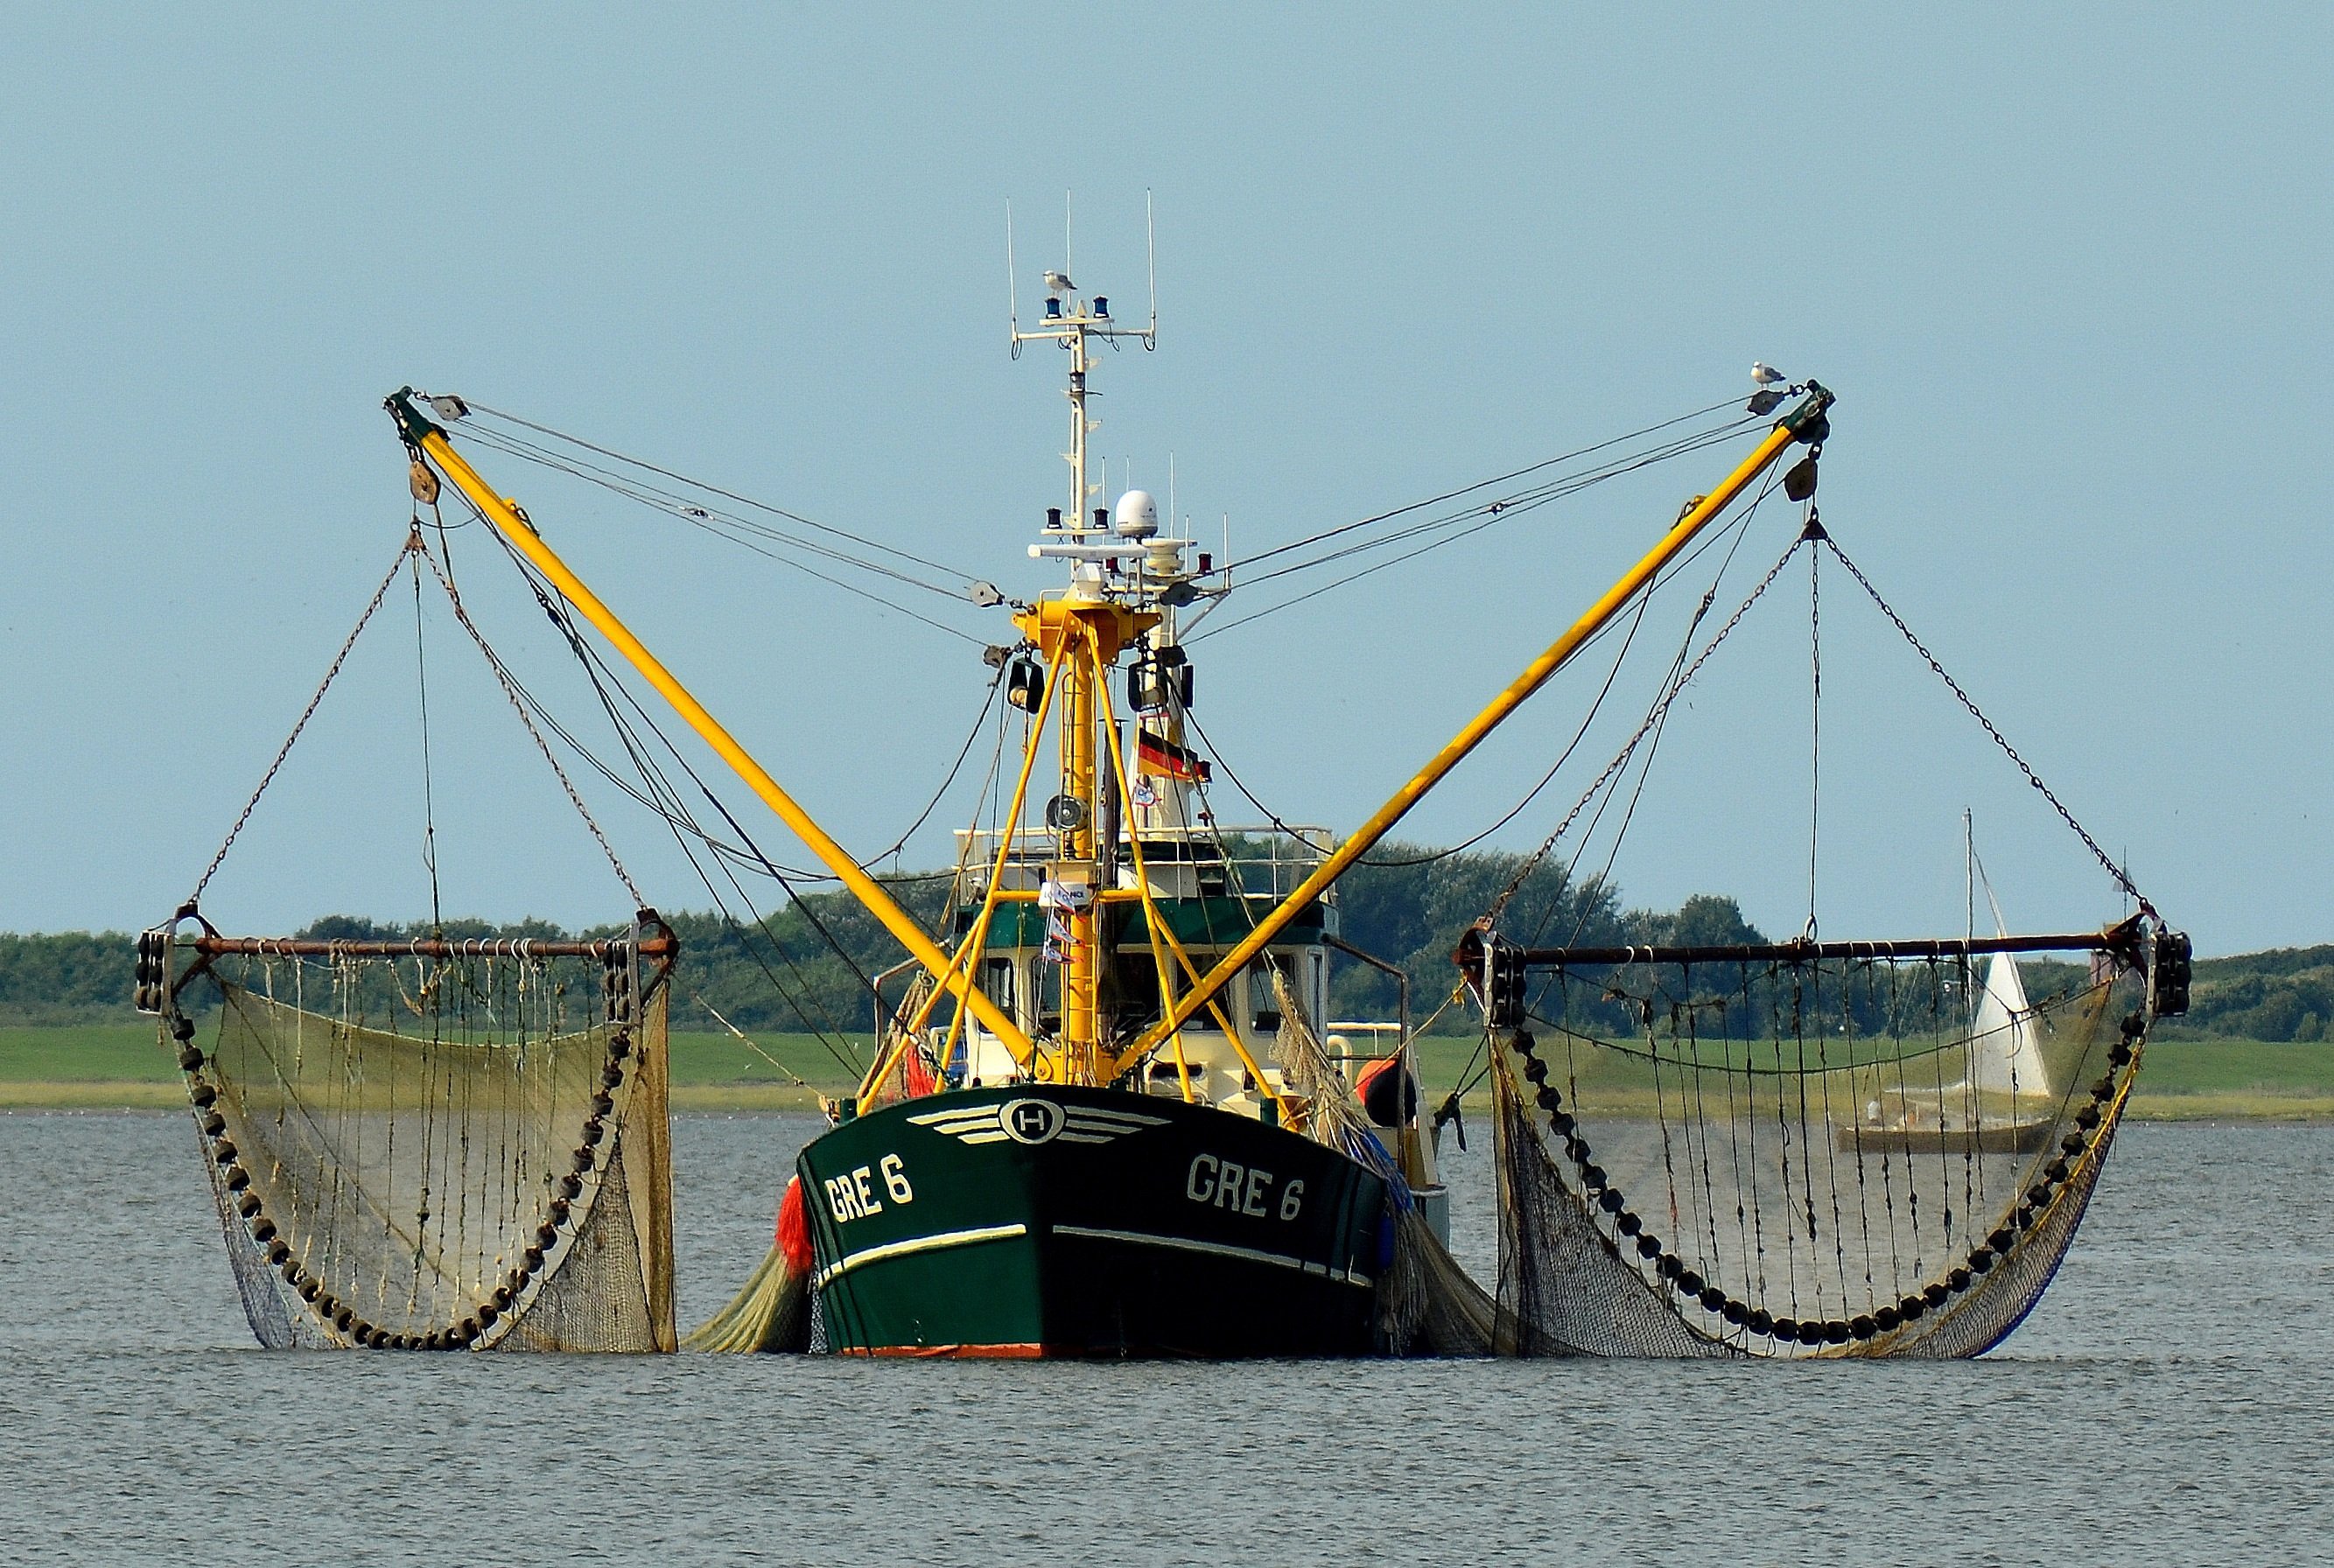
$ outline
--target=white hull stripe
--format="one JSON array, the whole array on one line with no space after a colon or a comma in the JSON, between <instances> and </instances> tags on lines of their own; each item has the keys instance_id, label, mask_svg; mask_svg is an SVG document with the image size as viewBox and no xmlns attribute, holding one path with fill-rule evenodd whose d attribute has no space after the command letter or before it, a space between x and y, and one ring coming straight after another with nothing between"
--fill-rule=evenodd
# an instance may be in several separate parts
<instances>
[{"instance_id":1,"label":"white hull stripe","mask_svg":"<svg viewBox=\"0 0 2334 1568\"><path fill-rule=\"evenodd\" d=\"M815 1275L813 1285L821 1289L838 1277L865 1265L903 1255L1018 1237L1027 1234L1027 1225L1016 1224L950 1232L878 1246L851 1255Z\"/></svg>"},{"instance_id":2,"label":"white hull stripe","mask_svg":"<svg viewBox=\"0 0 2334 1568\"><path fill-rule=\"evenodd\" d=\"M1290 1255L1186 1237L1097 1227L1061 1225L1054 1227L1055 1235L1112 1241L1236 1258L1283 1267L1363 1287L1371 1286L1372 1277L1355 1271L1332 1270L1326 1265Z\"/></svg>"},{"instance_id":3,"label":"white hull stripe","mask_svg":"<svg viewBox=\"0 0 2334 1568\"><path fill-rule=\"evenodd\" d=\"M1052 1227L1055 1235L1079 1238L1105 1240L1224 1256L1283 1267L1367 1289L1373 1283L1371 1277L1357 1271L1340 1271L1290 1255L1191 1238L1105 1228L1064 1225ZM1029 1227L1018 1223L938 1234L875 1246L851 1255L814 1276L816 1289L863 1265L891 1258L1026 1236Z\"/></svg>"}]
</instances>

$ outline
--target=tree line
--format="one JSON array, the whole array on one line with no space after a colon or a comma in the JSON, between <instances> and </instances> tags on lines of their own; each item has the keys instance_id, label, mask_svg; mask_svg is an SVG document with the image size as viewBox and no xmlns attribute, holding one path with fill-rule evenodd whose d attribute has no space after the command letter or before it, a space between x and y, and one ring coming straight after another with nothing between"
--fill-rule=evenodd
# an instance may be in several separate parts
<instances>
[{"instance_id":1,"label":"tree line","mask_svg":"<svg viewBox=\"0 0 2334 1568\"><path fill-rule=\"evenodd\" d=\"M1341 938L1394 966L1409 982L1413 1018L1423 1023L1449 998L1458 977L1450 952L1465 928L1507 892L1500 929L1526 945L1706 944L1767 941L1730 896L1699 895L1669 910L1626 908L1615 885L1551 860L1526 871L1523 856L1495 851L1444 851L1388 842L1346 874L1336 890ZM812 893L760 920L734 921L712 910L666 915L683 945L672 1013L676 1027L711 1029L713 1009L744 1030L865 1034L874 1022L867 979L902 961L905 951L854 899L836 891ZM2274 1041L2322 1041L2334 1023L2334 944L2198 961L2186 1026L2211 1034ZM22 1026L127 1020L134 941L127 933L0 934L0 1024ZM1392 975L1345 959L1335 967L1330 1011L1336 1019L1394 1018L1400 987ZM949 929L949 879L925 875L886 879L890 890L929 929ZM423 928L335 914L295 934L323 938L394 938L420 933ZM541 919L498 926L471 920L446 922L448 937L612 935L609 928L571 933ZM1438 1027L1463 1033L1479 1025L1466 1007L1446 1008ZM1587 997L1586 1021L1618 1024ZM2048 978L2029 968L2030 991Z\"/></svg>"}]
</instances>

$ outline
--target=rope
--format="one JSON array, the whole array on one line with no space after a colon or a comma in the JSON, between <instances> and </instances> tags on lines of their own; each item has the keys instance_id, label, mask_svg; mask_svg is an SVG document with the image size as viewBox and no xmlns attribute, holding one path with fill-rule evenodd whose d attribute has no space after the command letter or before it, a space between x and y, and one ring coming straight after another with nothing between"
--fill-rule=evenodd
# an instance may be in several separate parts
<instances>
[{"instance_id":1,"label":"rope","mask_svg":"<svg viewBox=\"0 0 2334 1568\"><path fill-rule=\"evenodd\" d=\"M468 406L472 411L487 414L617 461L845 540L853 544L952 575L966 575L950 567L753 498L626 455L510 413L469 399Z\"/></svg>"},{"instance_id":2,"label":"rope","mask_svg":"<svg viewBox=\"0 0 2334 1568\"><path fill-rule=\"evenodd\" d=\"M532 718L519 689L469 616L450 577L424 545L418 550L439 582L458 623L480 650L531 739L554 773L570 802L601 849L637 909L645 908L648 902L628 872L610 842ZM418 527L413 537L418 544L420 537Z\"/></svg>"},{"instance_id":3,"label":"rope","mask_svg":"<svg viewBox=\"0 0 2334 1568\"><path fill-rule=\"evenodd\" d=\"M651 757L610 690L612 686L743 842L761 871L777 882L794 906L863 985L872 985L853 955L800 895L784 871L759 847L632 695L605 665L545 586L497 533L497 537L579 663L651 797L651 809L666 822L724 920L776 994L812 1032L838 1063L856 1072L859 1065L848 1052L848 1033L825 1007L814 983L783 943L766 929L767 919L732 872L721 845L704 832L680 801L679 791ZM752 943L686 842L693 834L712 849L726 880L754 918L767 943L802 984L800 997L789 991ZM824 1028L810 1016L814 1008L825 1021ZM623 785L637 799L641 794Z\"/></svg>"},{"instance_id":4,"label":"rope","mask_svg":"<svg viewBox=\"0 0 2334 1568\"><path fill-rule=\"evenodd\" d=\"M692 993L690 998L742 1044L798 1087L809 1089L814 1087L750 1037L699 995Z\"/></svg>"},{"instance_id":5,"label":"rope","mask_svg":"<svg viewBox=\"0 0 2334 1568\"><path fill-rule=\"evenodd\" d=\"M1819 574L1821 555L1818 552L1809 551L1811 696L1810 720L1811 761L1809 810L1809 842L1808 872L1808 909L1805 937L1812 942L1818 936L1818 871L1820 779L1820 718L1821 689ZM1810 503L1805 537L1823 538L1814 505Z\"/></svg>"},{"instance_id":6,"label":"rope","mask_svg":"<svg viewBox=\"0 0 2334 1568\"><path fill-rule=\"evenodd\" d=\"M2161 919L2151 902L2049 786L1884 598L1862 572L1828 534L1820 541L1841 563L1885 615L1989 736L2087 847L2120 889L2151 919Z\"/></svg>"},{"instance_id":7,"label":"rope","mask_svg":"<svg viewBox=\"0 0 2334 1568\"><path fill-rule=\"evenodd\" d=\"M1252 622L1439 548L1469 538L1514 515L1531 510L1610 480L1719 444L1738 435L1747 421L1736 420L1729 424L1547 486L1524 495L1473 506L1448 516L1415 524L1383 538L1352 545L1317 558L1282 567L1244 585L1248 586L1334 563L1362 553L1390 547L1411 538L1481 517L1474 525L1218 626L1186 639L1191 644Z\"/></svg>"},{"instance_id":8,"label":"rope","mask_svg":"<svg viewBox=\"0 0 2334 1568\"><path fill-rule=\"evenodd\" d=\"M1774 582L1803 541L1796 538L1779 559L1650 710L1645 718L1556 828L1532 853L1491 905L1488 917L1494 922L1527 880L1600 791L1625 766L1644 737L1657 726L1673 703L1719 646L1729 638L1750 611Z\"/></svg>"},{"instance_id":9,"label":"rope","mask_svg":"<svg viewBox=\"0 0 2334 1568\"><path fill-rule=\"evenodd\" d=\"M407 554L422 547L418 525L399 547L398 554L328 668L312 697L185 902L191 909L220 866L318 707L371 618L378 611L400 571L404 567Z\"/></svg>"},{"instance_id":10,"label":"rope","mask_svg":"<svg viewBox=\"0 0 2334 1568\"><path fill-rule=\"evenodd\" d=\"M422 770L422 786L425 822L423 859L429 879L432 935L442 936L443 925L441 891L436 854L433 788L421 577L418 553L409 553L414 596L416 643L417 693ZM420 537L418 514L413 520L415 537Z\"/></svg>"},{"instance_id":11,"label":"rope","mask_svg":"<svg viewBox=\"0 0 2334 1568\"><path fill-rule=\"evenodd\" d=\"M1227 569L1250 567L1261 562L1469 494L1496 485L1504 484L1555 465L1567 462L1733 406L1737 399L1731 399L1618 437L1547 459L1428 498L1336 527L1262 552L1236 563L1227 563Z\"/></svg>"}]
</instances>

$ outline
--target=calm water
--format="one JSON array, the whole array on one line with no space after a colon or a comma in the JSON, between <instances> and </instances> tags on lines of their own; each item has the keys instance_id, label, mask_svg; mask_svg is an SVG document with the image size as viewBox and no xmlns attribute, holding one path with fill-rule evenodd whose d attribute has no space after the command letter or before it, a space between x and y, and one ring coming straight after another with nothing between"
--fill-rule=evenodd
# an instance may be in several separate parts
<instances>
[{"instance_id":1,"label":"calm water","mask_svg":"<svg viewBox=\"0 0 2334 1568\"><path fill-rule=\"evenodd\" d=\"M2083 1236L2044 1304L2004 1349L1984 1361L1936 1366L1535 1362L1242 1366L865 1363L783 1359L266 1354L249 1343L183 1116L0 1116L0 1563L1353 1562L2317 1562L2334 1556L2334 1129L2135 1128L2124 1136ZM708 1313L762 1253L777 1185L806 1122L700 1117L676 1129L684 1321ZM1481 1146L1453 1174L1478 1210L1458 1239L1480 1255Z\"/></svg>"}]
</instances>

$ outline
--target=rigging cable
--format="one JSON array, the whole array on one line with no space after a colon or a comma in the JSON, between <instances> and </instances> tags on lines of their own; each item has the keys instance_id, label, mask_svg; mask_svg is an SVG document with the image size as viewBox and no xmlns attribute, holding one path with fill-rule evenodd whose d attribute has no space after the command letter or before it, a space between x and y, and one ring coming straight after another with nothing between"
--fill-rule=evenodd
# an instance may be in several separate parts
<instances>
[{"instance_id":1,"label":"rigging cable","mask_svg":"<svg viewBox=\"0 0 2334 1568\"><path fill-rule=\"evenodd\" d=\"M1532 510L1613 478L1729 440L1750 421L1739 419L1714 429L1514 497L1474 506L1452 515L1413 525L1390 535L1276 570L1241 586L1253 587L1258 582L1324 565L1479 518L1472 526L1433 539L1413 549L1214 627L1186 640L1195 642L1248 624L1443 546L1465 540L1519 513Z\"/></svg>"},{"instance_id":2,"label":"rigging cable","mask_svg":"<svg viewBox=\"0 0 2334 1568\"><path fill-rule=\"evenodd\" d=\"M964 576L952 568L887 544L689 476L504 411L471 400L467 406L473 411L484 413L656 475L886 554L950 575Z\"/></svg>"},{"instance_id":3,"label":"rigging cable","mask_svg":"<svg viewBox=\"0 0 2334 1568\"><path fill-rule=\"evenodd\" d=\"M1755 421L1738 417L1718 426L1519 493L1408 525L1387 535L1355 544L1245 580L1247 587L1377 550L1480 517L1483 523L1456 537L1463 537L1518 512L1530 510L1609 480L1729 440Z\"/></svg>"},{"instance_id":4,"label":"rigging cable","mask_svg":"<svg viewBox=\"0 0 2334 1568\"><path fill-rule=\"evenodd\" d=\"M642 754L621 715L600 685L599 679L590 667L588 652L570 622L566 621L548 601L540 586L525 569L523 562L510 544L497 532L494 536L514 562L521 564L522 574L535 592L538 601L567 640L572 649L586 661L586 675L592 681L619 733L619 739L641 772L643 783L652 790L661 785L676 809L681 809L681 815L677 819L671 811L652 806L672 829L684 855L690 861L715 902L717 909L739 939L741 946L761 968L772 988L809 1028L825 1048L844 1066L856 1071L858 1063L827 1037L827 1032L812 1020L810 1013L784 986L753 946L711 882L689 850L685 839L685 832L696 830L693 822L689 821L684 808L679 808L678 797L671 793L670 784L655 770L652 762ZM526 723L538 747L552 763L569 795L613 864L638 904L646 902L615 858L614 853L598 825L584 808L578 794L529 718L527 709L542 711L542 706L521 684L470 622L451 585L441 574L441 578L455 606L458 617L468 630L515 705L520 707L522 722ZM804 975L782 944L766 931L765 938L788 965L795 969L805 988L805 995L809 996L827 1022L827 1028L847 1042L847 1033L840 1029L817 998L808 976ZM717 863L724 865L726 875L758 920L762 918L749 898L745 898L743 889L737 884L734 876L728 876L724 860L717 853ZM546 719L571 746L577 744L571 734L546 716ZM607 768L579 746L578 749L604 774L613 777ZM434 557L431 562L433 572L438 570ZM818 926L815 916L811 916L812 923ZM637 799L638 794L628 789ZM828 934L820 927L823 935Z\"/></svg>"},{"instance_id":5,"label":"rigging cable","mask_svg":"<svg viewBox=\"0 0 2334 1568\"><path fill-rule=\"evenodd\" d=\"M799 872L793 873L773 861L686 758L665 732L587 640L584 639L564 607L565 599L542 582L506 541L502 541L506 551L529 583L541 605L582 663L590 680L634 761L635 765L642 769L644 783L652 775L671 796L676 810L680 812L680 821L667 820L678 832L684 831L713 842L694 822L693 813L680 806L677 794L664 778L661 768L636 750L631 738L634 734L631 722L622 716L608 691L612 687L653 736L746 847L751 856L753 865L778 883L795 907L859 981L873 990L873 982L854 954L835 935L819 913L793 885L796 879L811 880ZM724 864L724 875L758 920L762 919L757 906ZM969 754L970 738L960 753L957 767L960 768L963 756ZM794 961L773 938L773 944L792 967ZM999 682L992 681L992 697Z\"/></svg>"},{"instance_id":6,"label":"rigging cable","mask_svg":"<svg viewBox=\"0 0 2334 1568\"><path fill-rule=\"evenodd\" d=\"M1818 867L1820 784L1821 695L1820 621L1820 551L1809 551L1809 644L1811 666L1809 840L1808 871L1808 910L1804 937L1812 942L1818 936ZM1815 540L1824 536L1817 509L1811 499L1808 508L1805 536Z\"/></svg>"},{"instance_id":7,"label":"rigging cable","mask_svg":"<svg viewBox=\"0 0 2334 1568\"><path fill-rule=\"evenodd\" d=\"M581 634L564 610L564 595L555 604L553 596L506 540L501 543L576 656L643 783L653 793L661 791L670 808L661 813L725 921L776 992L839 1063L856 1069L857 1061L826 1037L829 1030L847 1044L849 1036L818 996L815 985L782 942L767 928L767 920L721 855L714 856L725 878L756 920L766 942L794 974L827 1027L823 1031L796 996L788 991L756 948L686 842L688 834L706 837L670 781L640 742L638 735L609 693L612 684L756 858L763 872L776 880L791 902L823 939L863 983L867 978L854 958L739 823Z\"/></svg>"},{"instance_id":8,"label":"rigging cable","mask_svg":"<svg viewBox=\"0 0 2334 1568\"><path fill-rule=\"evenodd\" d=\"M1756 513L1780 479L1770 476L1738 518L1724 530L1712 534L1693 548L1650 587L1641 601L1627 637L1633 641L1637 624L1641 622L1653 594L1672 581L1703 553L1729 535L1733 536L1721 563L1692 617L1682 640L1681 647L1656 693L1669 693L1667 697L1657 696L1657 707L1675 697L1671 685L1696 630L1714 603L1717 592L1747 535ZM1535 927L1535 942L1569 892L1577 898L1576 917L1571 939L1577 941L1596 907L1596 891L1608 887L1611 870L1617 854L1619 840L1616 835L1614 852L1598 876L1584 885L1570 875L1567 868L1560 877L1558 886L1550 889L1548 901ZM1627 645L1625 641L1588 715L1556 764L1518 806L1490 828L1448 851L1410 860L1387 862L1372 862L1402 865L1427 863L1469 847L1519 814L1555 775L1577 747L1617 677L1620 659L1626 656ZM1521 866L1495 902L1491 915L1494 919L1510 899L1527 883L1552 849L1553 845L1587 803L1586 794L1565 822ZM1483 1053L1488 1034L1479 1043L1459 1073L1460 1086L1453 1094L1462 1094L1471 1090L1490 1072L1491 1064ZM1528 1006L1528 1013L1543 1004L1548 982L1543 983L1541 992ZM1588 794L1593 795L1613 771L1609 768L1590 788ZM1610 630L1610 622L1590 640L1591 644ZM1590 832L1604 811L1600 806L1596 819L1592 819ZM1638 789L1641 794L1645 774L1640 774ZM1635 802L1634 795L1629 812L1633 816ZM1560 984L1561 973L1554 980ZM1684 678L1691 679L1691 670ZM1621 832L1625 832L1626 821ZM1641 726L1639 737L1644 733Z\"/></svg>"},{"instance_id":9,"label":"rigging cable","mask_svg":"<svg viewBox=\"0 0 2334 1568\"><path fill-rule=\"evenodd\" d=\"M540 700L528 692L526 699L537 717L596 772L649 812L699 839L709 851L761 873L768 861L757 848L750 851L709 834L695 821L674 821L665 805L611 767L554 715ZM930 815L960 771L965 754L979 733L979 725L930 804L893 846L858 862L866 870L896 852ZM780 865L778 869L790 878L805 882L830 882L837 880L833 873L822 870ZM545 600L545 591L538 583L535 597L556 626L562 623ZM516 554L513 560L532 582L532 569ZM894 879L904 882L937 880L930 874ZM600 669L614 677L607 663L593 657ZM626 692L626 704L639 710L639 704ZM474 506L471 520L484 521ZM467 521L445 526L467 526Z\"/></svg>"},{"instance_id":10,"label":"rigging cable","mask_svg":"<svg viewBox=\"0 0 2334 1568\"><path fill-rule=\"evenodd\" d=\"M1365 856L1360 864L1381 868L1402 868L1432 863L1471 849L1519 816L1555 777L1580 744L1609 694L1654 596L1684 572L1699 556L1730 536L1732 541L1686 632L1688 640L1711 607L1718 588L1759 508L1778 482L1770 477L1746 509L1727 527L1711 534L1672 565L1641 595L1614 661L1579 727L1550 767L1517 804L1487 827L1457 844L1420 856L1376 859ZM1220 765L1239 793L1276 828L1317 851L1326 852L1326 846L1313 844L1250 792L1188 709L1178 707L1178 716L1195 731L1203 748ZM1618 622L1606 622L1582 645L1582 652L1606 638Z\"/></svg>"},{"instance_id":11,"label":"rigging cable","mask_svg":"<svg viewBox=\"0 0 2334 1568\"><path fill-rule=\"evenodd\" d=\"M582 479L641 504L665 512L720 538L975 646L984 646L981 640L873 592L795 560L718 525L724 523L796 545L821 556L962 602L960 591L924 582L875 563L866 562L776 530L763 528L690 505L679 498L662 498L616 479L596 477L584 466L574 465L482 428L471 434L480 444Z\"/></svg>"},{"instance_id":12,"label":"rigging cable","mask_svg":"<svg viewBox=\"0 0 2334 1568\"><path fill-rule=\"evenodd\" d=\"M1344 524L1264 551L1227 566L1242 568L1413 512L1441 504L1492 486L1504 484L1556 465L1567 462L1734 406L1736 399L1730 398L1716 404L1620 436L1385 512Z\"/></svg>"},{"instance_id":13,"label":"rigging cable","mask_svg":"<svg viewBox=\"0 0 2334 1568\"><path fill-rule=\"evenodd\" d=\"M988 717L996 705L1007 669L1001 662L992 678L980 709L945 778L919 814L891 847L861 862L863 870L902 851L908 840L929 820L962 769L963 765L986 727ZM931 874L912 880L934 880Z\"/></svg>"},{"instance_id":14,"label":"rigging cable","mask_svg":"<svg viewBox=\"0 0 2334 1568\"><path fill-rule=\"evenodd\" d=\"M432 936L443 937L442 902L435 837L434 800L426 658L426 643L420 564L414 553L409 553L413 592L416 640L417 693L420 743L422 796L425 818L422 855L429 881ZM412 536L420 539L421 524L417 512L412 520Z\"/></svg>"},{"instance_id":15,"label":"rigging cable","mask_svg":"<svg viewBox=\"0 0 2334 1568\"><path fill-rule=\"evenodd\" d=\"M1592 889L1610 889L1612 871L1642 796L1665 729L1669 708L1692 674L1679 675L1697 630L1714 605L1717 590L1747 534L1748 525L1757 510L1781 480L1771 475L1746 510L1734 531L1734 540L1693 613L1660 689L1661 719L1654 727L1637 780L1603 867L1587 886ZM1594 909L1593 901L1583 901L1577 909L1573 930L1567 942L1577 941ZM1559 891L1552 893L1550 904L1535 930L1535 944L1554 914ZM1584 842L1592 836L1606 807L1601 804L1583 835Z\"/></svg>"},{"instance_id":16,"label":"rigging cable","mask_svg":"<svg viewBox=\"0 0 2334 1568\"><path fill-rule=\"evenodd\" d=\"M1427 864L1470 850L1520 815L1555 777L1578 747L1611 691L1654 594L1707 549L1731 532L1734 539L1690 622L1686 635L1689 639L1713 602L1715 593L1760 505L1772 486L1772 480L1731 525L1698 545L1641 596L1620 649L1579 727L1542 777L1509 812L1482 830L1453 846L1417 857L1378 860L1365 858L1363 864L1384 867L1403 867ZM1604 638L1611 623L1593 635L1585 648Z\"/></svg>"},{"instance_id":17,"label":"rigging cable","mask_svg":"<svg viewBox=\"0 0 2334 1568\"><path fill-rule=\"evenodd\" d=\"M1489 913L1495 920L1523 883L1592 801L1627 764L1638 746L1654 727L1712 653L1726 640L1772 584L1801 544L1797 538L1697 656L1692 664L1673 681L1634 734L1565 817L1531 856L1499 896Z\"/></svg>"},{"instance_id":18,"label":"rigging cable","mask_svg":"<svg viewBox=\"0 0 2334 1568\"><path fill-rule=\"evenodd\" d=\"M1876 590L1866 575L1828 534L1819 541L1841 563L1905 639L2027 779L2030 786L2040 794L2107 872L2117 884L2151 919L2162 920L2153 905L2045 782Z\"/></svg>"},{"instance_id":19,"label":"rigging cable","mask_svg":"<svg viewBox=\"0 0 2334 1568\"><path fill-rule=\"evenodd\" d=\"M565 771L530 717L521 692L468 613L452 582L423 544L416 552L427 561L445 592L458 621L473 640L497 677L528 735L556 776L566 795L598 843L637 909L646 908L646 901ZM418 543L421 537L417 527L413 537Z\"/></svg>"}]
</instances>

